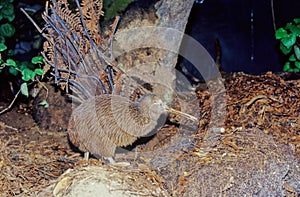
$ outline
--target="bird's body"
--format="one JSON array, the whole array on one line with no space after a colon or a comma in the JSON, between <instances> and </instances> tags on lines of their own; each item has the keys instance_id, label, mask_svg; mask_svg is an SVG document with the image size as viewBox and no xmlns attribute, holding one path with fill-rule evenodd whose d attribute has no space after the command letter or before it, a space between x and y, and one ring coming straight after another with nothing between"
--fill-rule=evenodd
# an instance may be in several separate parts
<instances>
[{"instance_id":1,"label":"bird's body","mask_svg":"<svg viewBox=\"0 0 300 197\"><path fill-rule=\"evenodd\" d=\"M68 132L70 141L82 151L100 155L104 157L110 157L114 156L116 147L120 147L130 145L139 138L146 135L156 128L163 126L163 119L166 112L165 106L157 96L151 95L146 95L137 103L132 102L124 97L113 95L103 94L89 99L80 105L73 111L69 126Z\"/></svg>"}]
</instances>

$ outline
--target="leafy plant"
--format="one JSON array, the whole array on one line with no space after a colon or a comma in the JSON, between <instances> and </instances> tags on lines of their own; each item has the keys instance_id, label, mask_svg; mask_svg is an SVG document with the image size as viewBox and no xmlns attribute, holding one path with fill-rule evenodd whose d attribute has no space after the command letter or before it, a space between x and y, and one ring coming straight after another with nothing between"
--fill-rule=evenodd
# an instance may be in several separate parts
<instances>
[{"instance_id":1,"label":"leafy plant","mask_svg":"<svg viewBox=\"0 0 300 197\"><path fill-rule=\"evenodd\" d=\"M130 3L134 1L135 0L106 0L104 1L103 2L103 9L105 14L104 15L104 20L106 21L120 14L120 12L124 11Z\"/></svg>"},{"instance_id":2,"label":"leafy plant","mask_svg":"<svg viewBox=\"0 0 300 197\"><path fill-rule=\"evenodd\" d=\"M284 64L283 71L294 72L300 72L300 18L295 18L293 21L286 24L285 28L280 28L276 31L275 35L276 39L280 40L280 49L284 55L288 56L288 61Z\"/></svg>"},{"instance_id":3,"label":"leafy plant","mask_svg":"<svg viewBox=\"0 0 300 197\"><path fill-rule=\"evenodd\" d=\"M12 22L14 20L15 16L13 4L13 0L1 0L0 3L0 21L2 21L5 19L7 22L0 25L0 42L2 45L5 41L5 37L11 37L14 35L15 31L15 28L9 23Z\"/></svg>"},{"instance_id":4,"label":"leafy plant","mask_svg":"<svg viewBox=\"0 0 300 197\"><path fill-rule=\"evenodd\" d=\"M6 19L10 22L12 22L13 21L15 17L13 3L12 5L13 1L14 0L1 0L0 3L0 20L4 19L2 18Z\"/></svg>"},{"instance_id":5,"label":"leafy plant","mask_svg":"<svg viewBox=\"0 0 300 197\"><path fill-rule=\"evenodd\" d=\"M42 56L37 56L32 58L30 62L26 61L22 62L17 61L13 59L13 50L8 49L7 45L4 43L7 41L11 41L11 40L15 33L15 27L11 23L15 18L14 8L13 4L13 0L1 0L0 3L0 62L0 74L4 68L7 68L10 74L14 76L21 77L22 81L19 92L20 92L27 97L29 96L28 85L32 82L36 81L43 76L44 70L40 67L44 64Z\"/></svg>"},{"instance_id":6,"label":"leafy plant","mask_svg":"<svg viewBox=\"0 0 300 197\"><path fill-rule=\"evenodd\" d=\"M26 62L17 62L12 59L8 59L5 61L1 59L0 60L1 61L0 72L2 71L4 67L9 67L9 73L15 76L19 75L20 74L23 81L21 85L20 90L22 94L28 97L29 95L28 87L28 83L36 80L36 76L41 76L44 74L44 70L37 65L39 65L44 64L43 59L41 56L37 56L32 58L31 63L24 61Z\"/></svg>"}]
</instances>

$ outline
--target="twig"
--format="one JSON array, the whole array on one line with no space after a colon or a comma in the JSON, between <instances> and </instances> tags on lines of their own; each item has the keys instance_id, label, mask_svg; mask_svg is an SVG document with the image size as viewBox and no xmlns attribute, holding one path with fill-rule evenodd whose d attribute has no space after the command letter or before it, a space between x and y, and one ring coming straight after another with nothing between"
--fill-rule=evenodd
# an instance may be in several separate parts
<instances>
[{"instance_id":1,"label":"twig","mask_svg":"<svg viewBox=\"0 0 300 197\"><path fill-rule=\"evenodd\" d=\"M2 129L3 128L7 128L15 131L19 130L17 128L7 125L3 122L0 122L0 128ZM1 148L0 151L1 153Z\"/></svg>"},{"instance_id":2,"label":"twig","mask_svg":"<svg viewBox=\"0 0 300 197\"><path fill-rule=\"evenodd\" d=\"M263 99L268 99L268 97L264 95L260 95L253 97L251 100L244 104L244 105L239 111L240 116L244 113L245 113L247 109L248 109L257 101Z\"/></svg>"},{"instance_id":3,"label":"twig","mask_svg":"<svg viewBox=\"0 0 300 197\"><path fill-rule=\"evenodd\" d=\"M114 58L112 57L113 45L113 38L116 31L116 29L118 25L120 18L121 17L117 16L116 17L112 25L111 24L112 29L109 37L108 42L110 46L110 53L111 51L110 55L111 54L110 58Z\"/></svg>"},{"instance_id":4,"label":"twig","mask_svg":"<svg viewBox=\"0 0 300 197\"><path fill-rule=\"evenodd\" d=\"M42 89L43 87L46 92L46 98L45 99L49 98L48 97L48 94L49 90L48 89L45 85L44 82L42 82L37 79L38 85L39 83L42 87Z\"/></svg>"},{"instance_id":5,"label":"twig","mask_svg":"<svg viewBox=\"0 0 300 197\"><path fill-rule=\"evenodd\" d=\"M10 108L11 110L11 108L18 96L21 91L22 90L19 90L10 104L7 108L3 109L0 113L0 115L9 110Z\"/></svg>"},{"instance_id":6,"label":"twig","mask_svg":"<svg viewBox=\"0 0 300 197\"><path fill-rule=\"evenodd\" d=\"M20 9L31 22L33 24L40 34L44 33L43 32L41 28L40 30L40 28L35 22L27 13L23 8L20 8Z\"/></svg>"},{"instance_id":7,"label":"twig","mask_svg":"<svg viewBox=\"0 0 300 197\"><path fill-rule=\"evenodd\" d=\"M252 99L245 104L246 108L248 108L254 103L259 100L263 99L267 99L268 97L264 95L259 95L252 98Z\"/></svg>"},{"instance_id":8,"label":"twig","mask_svg":"<svg viewBox=\"0 0 300 197\"><path fill-rule=\"evenodd\" d=\"M271 0L271 9L272 13L273 25L274 31L275 33L277 28L276 27L275 14L274 8L274 4L273 0Z\"/></svg>"}]
</instances>

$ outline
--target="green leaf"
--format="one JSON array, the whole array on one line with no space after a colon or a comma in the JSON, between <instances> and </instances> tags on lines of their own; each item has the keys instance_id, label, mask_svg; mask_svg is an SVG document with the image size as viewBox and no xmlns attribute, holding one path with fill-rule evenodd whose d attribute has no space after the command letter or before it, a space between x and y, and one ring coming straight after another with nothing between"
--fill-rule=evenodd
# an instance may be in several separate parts
<instances>
[{"instance_id":1,"label":"green leaf","mask_svg":"<svg viewBox=\"0 0 300 197\"><path fill-rule=\"evenodd\" d=\"M6 18L9 22L12 22L13 21L15 17L14 8L13 4L5 3L1 10L0 11L0 16L1 14L2 18Z\"/></svg>"},{"instance_id":2,"label":"green leaf","mask_svg":"<svg viewBox=\"0 0 300 197\"><path fill-rule=\"evenodd\" d=\"M291 30L289 29L293 28L294 24L291 22L290 22L286 24L285 29L287 30Z\"/></svg>"},{"instance_id":3,"label":"green leaf","mask_svg":"<svg viewBox=\"0 0 300 197\"><path fill-rule=\"evenodd\" d=\"M13 5L8 3L9 4L5 4L5 6L1 9L1 13L2 15L6 15L6 16L14 14L14 6Z\"/></svg>"},{"instance_id":4,"label":"green leaf","mask_svg":"<svg viewBox=\"0 0 300 197\"><path fill-rule=\"evenodd\" d=\"M12 22L15 18L15 14L11 14L13 15L5 15L4 18L5 18L10 22Z\"/></svg>"},{"instance_id":5,"label":"green leaf","mask_svg":"<svg viewBox=\"0 0 300 197\"><path fill-rule=\"evenodd\" d=\"M24 81L28 81L34 79L35 75L35 73L31 70L27 68L25 68L22 72L22 78Z\"/></svg>"},{"instance_id":6,"label":"green leaf","mask_svg":"<svg viewBox=\"0 0 300 197\"><path fill-rule=\"evenodd\" d=\"M19 75L18 74L18 70L16 68L12 67L9 68L9 73L10 73L15 76Z\"/></svg>"},{"instance_id":7,"label":"green leaf","mask_svg":"<svg viewBox=\"0 0 300 197\"><path fill-rule=\"evenodd\" d=\"M296 45L295 44L294 49L295 55L298 60L300 60L300 48Z\"/></svg>"},{"instance_id":8,"label":"green leaf","mask_svg":"<svg viewBox=\"0 0 300 197\"><path fill-rule=\"evenodd\" d=\"M299 69L300 69L300 62L298 61L296 62L295 63L295 67Z\"/></svg>"},{"instance_id":9,"label":"green leaf","mask_svg":"<svg viewBox=\"0 0 300 197\"><path fill-rule=\"evenodd\" d=\"M287 31L283 28L279 28L275 33L275 35L276 39L280 39L284 38L288 36Z\"/></svg>"},{"instance_id":10,"label":"green leaf","mask_svg":"<svg viewBox=\"0 0 300 197\"><path fill-rule=\"evenodd\" d=\"M27 97L29 96L28 87L26 82L24 82L23 84L22 82L20 89L22 94Z\"/></svg>"},{"instance_id":11,"label":"green leaf","mask_svg":"<svg viewBox=\"0 0 300 197\"><path fill-rule=\"evenodd\" d=\"M32 58L31 62L34 64L44 64L43 57L41 56L36 56Z\"/></svg>"},{"instance_id":12,"label":"green leaf","mask_svg":"<svg viewBox=\"0 0 300 197\"><path fill-rule=\"evenodd\" d=\"M297 24L299 24L300 22L300 18L295 18L293 21Z\"/></svg>"},{"instance_id":13,"label":"green leaf","mask_svg":"<svg viewBox=\"0 0 300 197\"><path fill-rule=\"evenodd\" d=\"M291 50L293 48L289 48L289 49L285 47L281 42L280 45L280 49L283 53L283 54L287 55Z\"/></svg>"},{"instance_id":14,"label":"green leaf","mask_svg":"<svg viewBox=\"0 0 300 197\"><path fill-rule=\"evenodd\" d=\"M0 43L5 43L5 38L4 37L0 35Z\"/></svg>"},{"instance_id":15,"label":"green leaf","mask_svg":"<svg viewBox=\"0 0 300 197\"><path fill-rule=\"evenodd\" d=\"M34 74L35 72L36 74L41 76L42 74L43 76L44 70L43 69L37 68L34 70Z\"/></svg>"},{"instance_id":16,"label":"green leaf","mask_svg":"<svg viewBox=\"0 0 300 197\"><path fill-rule=\"evenodd\" d=\"M284 64L283 71L285 72L290 71L291 67L290 68L290 64L291 63L287 62Z\"/></svg>"},{"instance_id":17,"label":"green leaf","mask_svg":"<svg viewBox=\"0 0 300 197\"><path fill-rule=\"evenodd\" d=\"M36 39L33 43L33 49L40 49L42 44L43 43L41 39L39 38L40 39Z\"/></svg>"},{"instance_id":18,"label":"green leaf","mask_svg":"<svg viewBox=\"0 0 300 197\"><path fill-rule=\"evenodd\" d=\"M294 24L292 27L291 25L290 31L291 31L293 35L298 36L300 33L300 25L295 26Z\"/></svg>"},{"instance_id":19,"label":"green leaf","mask_svg":"<svg viewBox=\"0 0 300 197\"><path fill-rule=\"evenodd\" d=\"M296 40L296 35L292 34L289 34L287 37L283 38L282 37L281 43L288 49L289 49L295 44Z\"/></svg>"},{"instance_id":20,"label":"green leaf","mask_svg":"<svg viewBox=\"0 0 300 197\"><path fill-rule=\"evenodd\" d=\"M299 73L300 69L296 68L295 67L293 71L297 73Z\"/></svg>"},{"instance_id":21,"label":"green leaf","mask_svg":"<svg viewBox=\"0 0 300 197\"><path fill-rule=\"evenodd\" d=\"M128 5L130 3L134 1L134 0L107 0L103 1L103 9L105 13L104 16L104 20L106 21L120 14L120 12L123 12Z\"/></svg>"},{"instance_id":22,"label":"green leaf","mask_svg":"<svg viewBox=\"0 0 300 197\"><path fill-rule=\"evenodd\" d=\"M5 37L11 37L13 36L15 32L15 28L10 24L8 23L4 23L6 24L2 24L0 27L0 34Z\"/></svg>"},{"instance_id":23,"label":"green leaf","mask_svg":"<svg viewBox=\"0 0 300 197\"><path fill-rule=\"evenodd\" d=\"M295 62L296 60L295 55L293 54L289 57L289 61Z\"/></svg>"},{"instance_id":24,"label":"green leaf","mask_svg":"<svg viewBox=\"0 0 300 197\"><path fill-rule=\"evenodd\" d=\"M289 23L287 23L287 24L285 28L285 29L290 31L292 33L290 34L288 35L290 36L292 35L296 37L299 36L300 32L300 26L299 24L295 24L291 22ZM295 20L293 21L298 21L296 20Z\"/></svg>"},{"instance_id":25,"label":"green leaf","mask_svg":"<svg viewBox=\"0 0 300 197\"><path fill-rule=\"evenodd\" d=\"M34 67L28 62L26 61L22 61L24 62L19 62L17 66L18 66L19 69L23 71L25 69L30 69Z\"/></svg>"},{"instance_id":26,"label":"green leaf","mask_svg":"<svg viewBox=\"0 0 300 197\"><path fill-rule=\"evenodd\" d=\"M13 56L14 55L14 51L11 49L10 48L7 52L8 57L9 56Z\"/></svg>"},{"instance_id":27,"label":"green leaf","mask_svg":"<svg viewBox=\"0 0 300 197\"><path fill-rule=\"evenodd\" d=\"M6 65L9 66L17 67L16 66L16 62L15 61L11 59L7 59L6 61Z\"/></svg>"},{"instance_id":28,"label":"green leaf","mask_svg":"<svg viewBox=\"0 0 300 197\"><path fill-rule=\"evenodd\" d=\"M6 44L0 43L0 52L1 52L7 49L7 46L5 45Z\"/></svg>"},{"instance_id":29,"label":"green leaf","mask_svg":"<svg viewBox=\"0 0 300 197\"><path fill-rule=\"evenodd\" d=\"M44 99L45 100L43 100L38 104L45 107L46 108L50 107L49 106L48 102Z\"/></svg>"}]
</instances>

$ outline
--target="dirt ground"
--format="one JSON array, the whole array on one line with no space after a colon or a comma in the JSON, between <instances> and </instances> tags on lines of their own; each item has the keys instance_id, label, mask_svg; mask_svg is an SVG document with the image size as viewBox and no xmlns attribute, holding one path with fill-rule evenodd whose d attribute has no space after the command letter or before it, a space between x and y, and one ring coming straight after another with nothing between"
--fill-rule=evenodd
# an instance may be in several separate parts
<instances>
[{"instance_id":1,"label":"dirt ground","mask_svg":"<svg viewBox=\"0 0 300 197\"><path fill-rule=\"evenodd\" d=\"M130 171L127 166L126 173L131 175L133 181L143 184L147 180L164 191L155 195L145 194L147 196L205 196L223 195L278 196L300 196L300 79L290 80L271 73L259 76L253 76L241 74L233 74L225 78L224 82L226 91L226 112L225 123L221 132L216 135L213 144L207 145L206 133L209 132L209 125L212 109L210 104L211 98L209 91L205 88L198 88L196 92L199 105L199 123L197 131L190 136L192 142L186 147L182 147L178 153L171 152L167 155L158 149L178 139L178 125L168 123L152 138L138 146L142 156L134 160L128 159L129 163L134 163L138 170ZM57 104L51 106L51 102L46 116L39 110L29 107L20 109L17 105L10 111L0 116L0 190L1 196L32 196L36 195L45 188L54 184L57 179L68 169L76 169L88 166L97 166L108 167L102 161L92 157L87 163L82 160L82 154L69 144L65 130L69 111L65 114L58 109L67 108L63 101L59 101L55 98ZM158 150L155 154L143 155L142 153L151 150ZM168 163L164 166L160 166L161 161ZM32 119L32 109L34 116L38 123ZM171 163L165 161L173 156ZM38 120L37 115L43 118ZM0 105L6 106L7 102Z\"/></svg>"}]
</instances>

